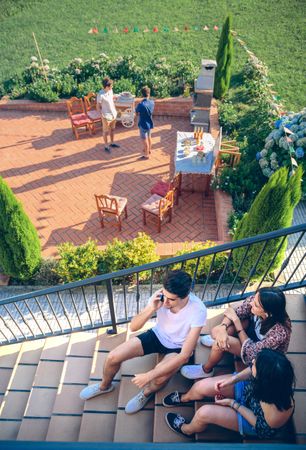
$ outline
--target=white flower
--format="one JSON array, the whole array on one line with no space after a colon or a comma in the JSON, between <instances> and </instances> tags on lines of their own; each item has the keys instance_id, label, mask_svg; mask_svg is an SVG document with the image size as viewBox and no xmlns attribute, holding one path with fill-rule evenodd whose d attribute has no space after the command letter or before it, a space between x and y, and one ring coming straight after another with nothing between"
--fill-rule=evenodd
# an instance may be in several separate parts
<instances>
[{"instance_id":1,"label":"white flower","mask_svg":"<svg viewBox=\"0 0 306 450\"><path fill-rule=\"evenodd\" d=\"M80 58L75 58L74 61L75 62L79 64L83 63L82 62L82 59Z\"/></svg>"},{"instance_id":2,"label":"white flower","mask_svg":"<svg viewBox=\"0 0 306 450\"><path fill-rule=\"evenodd\" d=\"M45 71L49 71L50 68L49 65L45 65L44 68Z\"/></svg>"},{"instance_id":3,"label":"white flower","mask_svg":"<svg viewBox=\"0 0 306 450\"><path fill-rule=\"evenodd\" d=\"M274 152L270 155L270 159L273 160L275 160L277 158L277 154L278 153Z\"/></svg>"},{"instance_id":4,"label":"white flower","mask_svg":"<svg viewBox=\"0 0 306 450\"><path fill-rule=\"evenodd\" d=\"M49 60L48 59L44 59L43 62L46 66L47 65L49 64Z\"/></svg>"},{"instance_id":5,"label":"white flower","mask_svg":"<svg viewBox=\"0 0 306 450\"><path fill-rule=\"evenodd\" d=\"M98 55L102 58L104 58L108 59L108 56L104 53L100 53L100 55Z\"/></svg>"},{"instance_id":6,"label":"white flower","mask_svg":"<svg viewBox=\"0 0 306 450\"><path fill-rule=\"evenodd\" d=\"M32 62L30 66L32 68L38 68L39 66L37 62Z\"/></svg>"},{"instance_id":7,"label":"white flower","mask_svg":"<svg viewBox=\"0 0 306 450\"><path fill-rule=\"evenodd\" d=\"M75 69L75 72L78 76L81 72L81 70L79 69Z\"/></svg>"},{"instance_id":8,"label":"white flower","mask_svg":"<svg viewBox=\"0 0 306 450\"><path fill-rule=\"evenodd\" d=\"M268 150L267 149L263 149L261 152L262 157L263 157L267 156Z\"/></svg>"},{"instance_id":9,"label":"white flower","mask_svg":"<svg viewBox=\"0 0 306 450\"><path fill-rule=\"evenodd\" d=\"M37 57L33 56L31 58L31 62L37 62Z\"/></svg>"}]
</instances>

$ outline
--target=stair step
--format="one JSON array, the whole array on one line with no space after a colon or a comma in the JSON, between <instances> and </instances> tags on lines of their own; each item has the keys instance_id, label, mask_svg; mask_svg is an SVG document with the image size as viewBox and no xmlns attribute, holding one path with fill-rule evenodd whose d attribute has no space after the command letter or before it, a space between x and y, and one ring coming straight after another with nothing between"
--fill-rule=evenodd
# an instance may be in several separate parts
<instances>
[{"instance_id":1,"label":"stair step","mask_svg":"<svg viewBox=\"0 0 306 450\"><path fill-rule=\"evenodd\" d=\"M116 418L119 393L119 381L121 378L121 370L115 376L115 383L116 387L113 392L99 396L85 402L79 436L79 441L92 442L96 441L105 442L113 441ZM126 327L119 327L117 335L111 335L106 333L105 329L98 330L98 332L89 380L89 384L93 384L101 381L104 362L110 350L125 342L127 335L127 331Z\"/></svg>"},{"instance_id":2,"label":"stair step","mask_svg":"<svg viewBox=\"0 0 306 450\"><path fill-rule=\"evenodd\" d=\"M0 439L8 439L6 440L16 439L22 420L38 364L44 343L44 339L35 341L24 342L21 347L9 380L2 403L0 407Z\"/></svg>"},{"instance_id":3,"label":"stair step","mask_svg":"<svg viewBox=\"0 0 306 450\"><path fill-rule=\"evenodd\" d=\"M63 367L66 350L69 342L69 336L59 336L46 339L45 343L37 369L31 391L17 438L17 440L45 440L57 392L57 388L59 384Z\"/></svg>"},{"instance_id":4,"label":"stair step","mask_svg":"<svg viewBox=\"0 0 306 450\"><path fill-rule=\"evenodd\" d=\"M157 360L156 354L146 355L147 356L137 357L124 362L121 366L121 378L119 395L117 416L114 435L114 442L152 442L153 432L154 410L154 400L150 400L143 410L139 411L137 414L127 415L124 410L127 402L139 392L139 389L131 382L131 378L137 373L143 373L148 371L155 367ZM127 338L130 338L144 331L144 329L139 332L134 333L128 332ZM150 328L152 324L147 323L145 329Z\"/></svg>"},{"instance_id":5,"label":"stair step","mask_svg":"<svg viewBox=\"0 0 306 450\"><path fill-rule=\"evenodd\" d=\"M92 356L96 340L97 332L80 332L71 335L67 349L62 372L55 400L48 430L46 437L46 441L77 441L83 413L84 401L80 399L79 394L83 387L87 386L90 371L92 364Z\"/></svg>"},{"instance_id":6,"label":"stair step","mask_svg":"<svg viewBox=\"0 0 306 450\"><path fill-rule=\"evenodd\" d=\"M165 421L164 417L167 412L172 412L174 408L167 408L162 405L163 398L167 395L174 391L183 392L187 392L193 384L192 381L185 378L180 373L176 373L168 382L166 386L162 389L156 393L155 400L154 429L153 438L153 442L186 442L189 440L178 434L174 433L168 426ZM191 417L193 416L194 412L194 408L190 407L182 406L181 409L175 407L175 412L180 412L184 417L184 412L190 414L190 410L192 412Z\"/></svg>"},{"instance_id":7,"label":"stair step","mask_svg":"<svg viewBox=\"0 0 306 450\"><path fill-rule=\"evenodd\" d=\"M11 344L13 345L1 346L0 349L0 407L10 379L11 375L21 347L21 344Z\"/></svg>"},{"instance_id":8,"label":"stair step","mask_svg":"<svg viewBox=\"0 0 306 450\"><path fill-rule=\"evenodd\" d=\"M300 319L306 320L306 303L304 300L304 296L301 294L286 294L286 309L289 316L291 320L302 320Z\"/></svg>"},{"instance_id":9,"label":"stair step","mask_svg":"<svg viewBox=\"0 0 306 450\"><path fill-rule=\"evenodd\" d=\"M126 403L140 391L131 381L131 376L126 376L122 375L120 385L117 415L113 442L152 442L153 432L154 410L154 397L147 403L143 409L135 414L126 414L125 409ZM151 358L153 368L155 364L154 358ZM148 357L153 355L143 356L143 359L148 359ZM156 362L156 354L155 357Z\"/></svg>"}]
</instances>

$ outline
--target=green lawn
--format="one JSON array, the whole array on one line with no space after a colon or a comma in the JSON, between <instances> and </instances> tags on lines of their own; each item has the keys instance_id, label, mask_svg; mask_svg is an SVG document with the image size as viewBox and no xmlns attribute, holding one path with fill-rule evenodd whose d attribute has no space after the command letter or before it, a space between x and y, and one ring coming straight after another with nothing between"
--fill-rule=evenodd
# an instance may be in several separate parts
<instances>
[{"instance_id":1,"label":"green lawn","mask_svg":"<svg viewBox=\"0 0 306 450\"><path fill-rule=\"evenodd\" d=\"M112 56L127 54L137 55L143 64L154 55L163 55L172 60L181 59L191 59L200 65L201 58L215 58L220 31L211 30L214 25L221 26L228 12L232 12L234 28L245 41L251 50L268 65L272 82L288 108L298 110L305 105L305 94L302 89L305 70L302 45L305 40L305 22L306 3L301 0L239 0L119 0L111 2L102 2L98 0L1 0L2 16L0 20L0 53L1 57L0 80L7 79L17 71L21 71L29 62L30 57L36 54L32 33L34 31L41 48L42 56L49 59L51 67L65 65L74 57L90 58L104 52ZM121 33L125 26L130 28L136 26L143 30L145 26L152 30L154 26L158 26L160 30L167 25L172 32L147 33ZM245 52L236 43L235 48L234 83L246 58ZM206 32L173 32L175 25L181 30L184 25L203 27L206 23L211 29ZM98 23L99 35L87 34L96 19ZM116 25L120 31L118 34L101 32L106 25L112 31Z\"/></svg>"}]
</instances>

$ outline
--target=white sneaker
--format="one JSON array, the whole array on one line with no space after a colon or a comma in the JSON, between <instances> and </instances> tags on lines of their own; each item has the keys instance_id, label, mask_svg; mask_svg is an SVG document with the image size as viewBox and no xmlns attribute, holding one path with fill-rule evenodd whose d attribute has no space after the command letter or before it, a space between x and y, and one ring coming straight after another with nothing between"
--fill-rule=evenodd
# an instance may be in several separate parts
<instances>
[{"instance_id":1,"label":"white sneaker","mask_svg":"<svg viewBox=\"0 0 306 450\"><path fill-rule=\"evenodd\" d=\"M201 344L207 347L212 347L215 341L211 336L212 335L203 335L205 336L201 336L200 341Z\"/></svg>"},{"instance_id":2,"label":"white sneaker","mask_svg":"<svg viewBox=\"0 0 306 450\"><path fill-rule=\"evenodd\" d=\"M125 408L125 412L128 414L133 414L141 410L146 404L149 401L153 394L152 394L147 397L144 395L144 391L142 389L139 393L128 402Z\"/></svg>"},{"instance_id":3,"label":"white sneaker","mask_svg":"<svg viewBox=\"0 0 306 450\"><path fill-rule=\"evenodd\" d=\"M80 393L80 398L83 400L88 400L97 396L108 393L114 390L115 388L114 384L111 384L109 388L102 390L100 388L100 383L95 383L97 384L92 384L83 389Z\"/></svg>"},{"instance_id":4,"label":"white sneaker","mask_svg":"<svg viewBox=\"0 0 306 450\"><path fill-rule=\"evenodd\" d=\"M208 373L204 372L203 368L201 364L196 364L198 365L186 365L181 368L180 372L185 378L192 379L199 379L213 376L213 370Z\"/></svg>"}]
</instances>

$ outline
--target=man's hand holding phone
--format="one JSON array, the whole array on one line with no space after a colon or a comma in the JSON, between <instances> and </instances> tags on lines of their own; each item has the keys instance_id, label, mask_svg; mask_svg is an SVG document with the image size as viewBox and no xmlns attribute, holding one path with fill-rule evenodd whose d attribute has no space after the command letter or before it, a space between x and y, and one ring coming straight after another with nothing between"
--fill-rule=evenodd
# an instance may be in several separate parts
<instances>
[{"instance_id":1,"label":"man's hand holding phone","mask_svg":"<svg viewBox=\"0 0 306 450\"><path fill-rule=\"evenodd\" d=\"M152 297L151 302L153 310L156 311L162 306L163 306L164 296L162 291L160 290L159 289Z\"/></svg>"}]
</instances>

